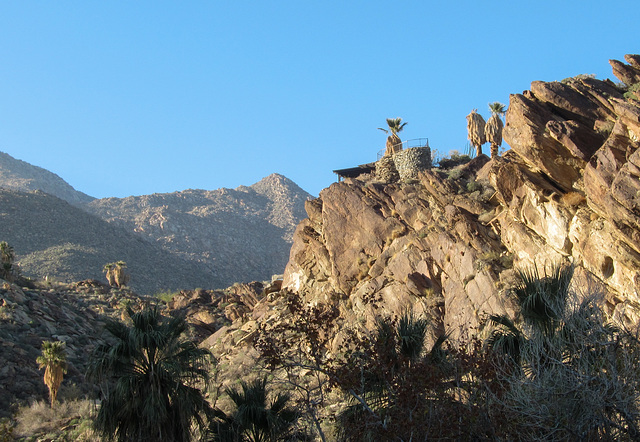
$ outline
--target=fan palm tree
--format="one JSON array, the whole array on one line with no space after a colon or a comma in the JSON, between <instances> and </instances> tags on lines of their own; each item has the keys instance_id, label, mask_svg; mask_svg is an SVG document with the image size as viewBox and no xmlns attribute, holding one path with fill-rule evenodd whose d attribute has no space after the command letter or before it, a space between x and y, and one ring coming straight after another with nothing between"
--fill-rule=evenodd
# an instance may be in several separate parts
<instances>
[{"instance_id":1,"label":"fan palm tree","mask_svg":"<svg viewBox=\"0 0 640 442\"><path fill-rule=\"evenodd\" d=\"M36 360L40 369L45 368L44 378L44 382L49 390L51 407L55 404L59 388L63 380L63 376L67 371L67 364L65 348L66 343L61 341L44 341L42 344L42 353Z\"/></svg>"},{"instance_id":2,"label":"fan palm tree","mask_svg":"<svg viewBox=\"0 0 640 442\"><path fill-rule=\"evenodd\" d=\"M130 277L126 271L127 266L126 262L122 261L116 261L118 262L110 263L106 264L103 268L110 286L115 287L121 288L127 285L129 281Z\"/></svg>"},{"instance_id":3,"label":"fan palm tree","mask_svg":"<svg viewBox=\"0 0 640 442\"><path fill-rule=\"evenodd\" d=\"M15 258L15 254L14 250L6 241L0 242L0 277L12 283L13 277L13 265Z\"/></svg>"},{"instance_id":4,"label":"fan palm tree","mask_svg":"<svg viewBox=\"0 0 640 442\"><path fill-rule=\"evenodd\" d=\"M386 144L385 156L390 156L399 151L402 150L402 142L400 138L397 134L402 131L407 124L407 122L402 123L402 118L399 117L394 119L392 118L387 118L386 121L389 129L379 128L378 129L390 134L387 139Z\"/></svg>"},{"instance_id":5,"label":"fan palm tree","mask_svg":"<svg viewBox=\"0 0 640 442\"><path fill-rule=\"evenodd\" d=\"M522 317L523 329L518 328L513 320L505 315L490 315L490 321L497 327L492 333L487 343L490 348L509 357L517 365L521 364L521 353L524 346L532 338L542 338L537 341L547 342L561 329L568 302L570 285L574 268L569 265L555 265L541 275L537 267L532 269L518 272L519 282L515 287L513 292Z\"/></svg>"},{"instance_id":6,"label":"fan palm tree","mask_svg":"<svg viewBox=\"0 0 640 442\"><path fill-rule=\"evenodd\" d=\"M115 264L113 263L109 263L104 265L103 270L108 281L109 286L111 287L115 287L116 285L115 275L114 270Z\"/></svg>"},{"instance_id":7,"label":"fan palm tree","mask_svg":"<svg viewBox=\"0 0 640 442\"><path fill-rule=\"evenodd\" d=\"M292 429L298 418L298 413L294 408L289 406L290 396L286 394L278 394L272 400L268 402L267 378L259 378L250 383L241 381L241 391L233 388L228 388L224 391L231 399L236 407L235 412L229 416L220 410L216 410L216 416L218 420L213 426L214 440L224 442L249 441L254 442L272 442L290 439Z\"/></svg>"},{"instance_id":8,"label":"fan palm tree","mask_svg":"<svg viewBox=\"0 0 640 442\"><path fill-rule=\"evenodd\" d=\"M466 117L467 121L468 138L473 146L476 148L476 154L481 156L482 152L482 144L486 143L485 130L485 120L481 115L477 113L477 109L475 109Z\"/></svg>"},{"instance_id":9,"label":"fan palm tree","mask_svg":"<svg viewBox=\"0 0 640 442\"><path fill-rule=\"evenodd\" d=\"M486 140L491 144L491 158L494 158L498 156L499 149L502 143L502 138L503 124L501 117L505 112L505 105L498 102L489 103L489 108L491 112L491 116L485 126L484 131Z\"/></svg>"},{"instance_id":10,"label":"fan palm tree","mask_svg":"<svg viewBox=\"0 0 640 442\"><path fill-rule=\"evenodd\" d=\"M117 287L121 288L127 285L130 279L129 275L126 271L127 266L126 262L122 261L118 261L115 263L114 274L115 280Z\"/></svg>"},{"instance_id":11,"label":"fan palm tree","mask_svg":"<svg viewBox=\"0 0 640 442\"><path fill-rule=\"evenodd\" d=\"M97 431L109 440L128 441L157 441L161 440L182 441L189 440L195 431L205 429L212 411L200 388L208 388L212 353L181 337L188 327L184 318L163 318L157 306L135 313L127 307L127 313L132 323L131 327L116 321L108 321L105 328L112 338L109 342L98 345L90 361L88 372L88 378L105 383L106 392L94 424Z\"/></svg>"}]
</instances>

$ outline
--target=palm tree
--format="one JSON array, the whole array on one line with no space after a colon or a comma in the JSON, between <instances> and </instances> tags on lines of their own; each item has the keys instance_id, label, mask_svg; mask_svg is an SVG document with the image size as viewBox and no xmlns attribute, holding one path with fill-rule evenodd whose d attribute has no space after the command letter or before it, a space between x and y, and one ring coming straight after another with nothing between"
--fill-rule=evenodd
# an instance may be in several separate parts
<instances>
[{"instance_id":1,"label":"palm tree","mask_svg":"<svg viewBox=\"0 0 640 442\"><path fill-rule=\"evenodd\" d=\"M428 325L428 321L423 318L416 318L411 311L406 311L400 318L396 328L396 332L400 353L412 361L416 360L422 354Z\"/></svg>"},{"instance_id":2,"label":"palm tree","mask_svg":"<svg viewBox=\"0 0 640 442\"><path fill-rule=\"evenodd\" d=\"M448 335L440 335L429 351L425 351L425 342L429 323L427 319L417 316L410 309L404 311L396 322L389 317L378 319L371 344L364 347L371 347L371 352L356 363L348 366L359 371L357 383L348 389L351 404L336 416L337 426L337 440L374 440L378 438L387 440L380 432L386 430L390 420L404 413L404 406L409 402L413 408L418 403L425 403L425 391L414 389L416 378L421 371L427 370L432 374L446 369L447 352L443 347ZM411 388L403 388L411 384Z\"/></svg>"},{"instance_id":3,"label":"palm tree","mask_svg":"<svg viewBox=\"0 0 640 442\"><path fill-rule=\"evenodd\" d=\"M571 265L555 265L541 274L536 266L531 269L518 272L519 281L513 290L522 320L522 329L518 328L513 320L505 315L490 315L490 321L497 327L491 334L487 342L490 349L506 355L517 365L520 365L525 344L535 341L548 343L561 328L566 315L566 311L570 293L569 289L574 269Z\"/></svg>"},{"instance_id":4,"label":"palm tree","mask_svg":"<svg viewBox=\"0 0 640 442\"><path fill-rule=\"evenodd\" d=\"M65 349L66 343L61 341L44 341L42 344L42 354L35 360L39 365L39 369L45 368L44 381L49 390L51 407L55 404L59 388L63 380L63 376L67 371L67 363Z\"/></svg>"},{"instance_id":5,"label":"palm tree","mask_svg":"<svg viewBox=\"0 0 640 442\"><path fill-rule=\"evenodd\" d=\"M232 415L227 415L220 410L216 409L216 416L218 420L213 426L214 440L224 442L249 441L254 442L273 442L283 440L289 440L294 425L298 418L298 412L292 407L288 406L290 395L279 393L269 403L268 399L267 378L259 378L250 383L241 381L241 391L229 387L224 391L231 399L237 408Z\"/></svg>"},{"instance_id":6,"label":"palm tree","mask_svg":"<svg viewBox=\"0 0 640 442\"><path fill-rule=\"evenodd\" d=\"M110 341L98 345L89 363L88 378L104 383L105 395L94 424L97 431L109 440L128 441L157 441L161 440L188 441L196 431L205 429L212 410L200 388L208 388L212 353L181 337L187 329L187 322L182 317L164 318L156 306L136 313L128 306L127 313L132 322L131 326L112 320L107 322L106 330L111 336Z\"/></svg>"},{"instance_id":7,"label":"palm tree","mask_svg":"<svg viewBox=\"0 0 640 442\"><path fill-rule=\"evenodd\" d=\"M468 138L476 149L476 154L481 156L482 152L482 144L486 143L485 130L485 120L481 115L477 113L477 109L475 109L466 117L467 121Z\"/></svg>"},{"instance_id":8,"label":"palm tree","mask_svg":"<svg viewBox=\"0 0 640 442\"><path fill-rule=\"evenodd\" d=\"M121 288L127 285L129 281L130 277L126 271L127 266L126 262L122 261L116 261L114 271L114 276L116 284L119 288Z\"/></svg>"},{"instance_id":9,"label":"palm tree","mask_svg":"<svg viewBox=\"0 0 640 442\"><path fill-rule=\"evenodd\" d=\"M6 241L0 242L0 277L12 283L13 277L13 265L15 258L15 254L14 250Z\"/></svg>"},{"instance_id":10,"label":"palm tree","mask_svg":"<svg viewBox=\"0 0 640 442\"><path fill-rule=\"evenodd\" d=\"M110 286L115 287L121 288L127 285L130 278L126 271L127 266L126 262L122 261L116 261L118 262L110 263L106 264L103 268Z\"/></svg>"},{"instance_id":11,"label":"palm tree","mask_svg":"<svg viewBox=\"0 0 640 442\"><path fill-rule=\"evenodd\" d=\"M107 263L103 268L103 272L105 272L105 275L108 281L110 287L115 287L116 285L114 270L115 264L113 263Z\"/></svg>"},{"instance_id":12,"label":"palm tree","mask_svg":"<svg viewBox=\"0 0 640 442\"><path fill-rule=\"evenodd\" d=\"M497 157L499 149L502 143L502 136L503 124L501 117L505 112L505 105L498 102L489 103L489 108L491 112L491 116L485 126L484 131L486 140L491 144L491 158Z\"/></svg>"},{"instance_id":13,"label":"palm tree","mask_svg":"<svg viewBox=\"0 0 640 442\"><path fill-rule=\"evenodd\" d=\"M397 134L402 131L407 124L407 122L402 123L402 118L399 117L394 119L392 118L387 118L386 121L389 129L377 128L387 133L391 132L387 139L386 144L385 156L390 156L399 151L402 150L402 143L400 138Z\"/></svg>"}]
</instances>

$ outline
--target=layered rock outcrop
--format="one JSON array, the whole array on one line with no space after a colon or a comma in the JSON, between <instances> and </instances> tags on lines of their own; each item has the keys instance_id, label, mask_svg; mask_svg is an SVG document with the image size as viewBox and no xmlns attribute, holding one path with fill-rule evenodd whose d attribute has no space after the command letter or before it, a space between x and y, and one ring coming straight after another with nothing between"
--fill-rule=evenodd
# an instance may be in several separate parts
<instances>
[{"instance_id":1,"label":"layered rock outcrop","mask_svg":"<svg viewBox=\"0 0 640 442\"><path fill-rule=\"evenodd\" d=\"M558 262L573 262L577 271L576 283L586 290L603 290L609 313L637 325L640 302L640 143L640 105L624 86L583 76L556 82L534 82L529 91L511 96L503 136L512 148L504 157L493 159L481 156L456 171L424 170L416 180L386 184L349 179L323 190L318 199L306 203L308 218L298 226L282 286L312 301L338 304L345 318L363 318L370 324L380 315L397 314L410 306L431 316L437 331L447 330L457 336L479 326L487 314L510 312L508 291L514 282L516 268L545 267ZM632 89L640 79L638 56L626 56L627 64L611 61L615 74Z\"/></svg>"}]
</instances>

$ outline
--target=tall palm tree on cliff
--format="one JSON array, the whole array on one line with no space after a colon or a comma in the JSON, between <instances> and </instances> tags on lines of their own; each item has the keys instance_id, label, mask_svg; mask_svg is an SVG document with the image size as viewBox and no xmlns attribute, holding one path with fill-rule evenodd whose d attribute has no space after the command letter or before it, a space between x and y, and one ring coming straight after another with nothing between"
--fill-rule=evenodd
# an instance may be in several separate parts
<instances>
[{"instance_id":1,"label":"tall palm tree on cliff","mask_svg":"<svg viewBox=\"0 0 640 442\"><path fill-rule=\"evenodd\" d=\"M402 123L402 118L399 117L394 119L392 118L387 118L386 121L389 129L379 128L378 129L390 134L387 139L386 144L385 156L389 156L401 150L402 150L402 143L400 138L397 134L402 131L407 124L407 122Z\"/></svg>"},{"instance_id":2,"label":"tall palm tree on cliff","mask_svg":"<svg viewBox=\"0 0 640 442\"><path fill-rule=\"evenodd\" d=\"M498 156L499 147L501 146L502 142L503 123L501 117L505 112L505 105L498 102L489 103L489 108L492 114L485 126L484 131L486 139L491 145L491 157L494 158Z\"/></svg>"},{"instance_id":3,"label":"tall palm tree on cliff","mask_svg":"<svg viewBox=\"0 0 640 442\"><path fill-rule=\"evenodd\" d=\"M477 113L477 109L475 109L466 117L467 121L468 138L473 146L476 148L476 154L481 156L482 152L482 144L486 143L485 130L485 120L481 115Z\"/></svg>"},{"instance_id":4,"label":"tall palm tree on cliff","mask_svg":"<svg viewBox=\"0 0 640 442\"><path fill-rule=\"evenodd\" d=\"M50 396L51 408L55 403L59 388L63 380L63 376L67 371L67 364L65 348L65 342L59 341L44 341L42 344L42 354L36 360L40 369L45 368L44 381L49 390Z\"/></svg>"},{"instance_id":5,"label":"tall palm tree on cliff","mask_svg":"<svg viewBox=\"0 0 640 442\"><path fill-rule=\"evenodd\" d=\"M90 361L87 375L91 379L105 383L106 393L94 423L96 430L109 440L128 441L185 441L190 440L197 428L204 430L213 411L200 388L206 388L209 382L212 357L210 352L183 338L183 333L187 331L187 322L182 318L164 318L156 306L135 313L128 306L127 313L132 321L131 327L113 320L108 321L105 327L112 340L98 345Z\"/></svg>"}]
</instances>

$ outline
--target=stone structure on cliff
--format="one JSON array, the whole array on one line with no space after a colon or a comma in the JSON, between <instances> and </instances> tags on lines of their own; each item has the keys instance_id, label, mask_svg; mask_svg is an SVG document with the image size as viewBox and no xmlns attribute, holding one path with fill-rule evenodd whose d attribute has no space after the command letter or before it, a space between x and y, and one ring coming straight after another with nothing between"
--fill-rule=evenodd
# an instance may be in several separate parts
<instances>
[{"instance_id":1,"label":"stone structure on cliff","mask_svg":"<svg viewBox=\"0 0 640 442\"><path fill-rule=\"evenodd\" d=\"M636 98L609 80L578 77L557 82L533 82L529 91L511 96L503 136L512 149L503 156L492 160L482 154L452 174L428 168L417 174L417 180L385 184L351 178L323 190L318 199L306 203L308 218L298 226L282 286L312 302L337 304L346 320L360 318L371 325L379 315L397 314L409 306L431 316L435 334L447 330L457 337L479 327L488 314L511 312L508 291L515 279L515 270L569 261L575 265L578 287L587 291L602 290L609 313L631 324L639 323L640 281L640 108ZM640 81L640 57L626 56L627 64L611 61L615 73L628 87Z\"/></svg>"}]
</instances>

